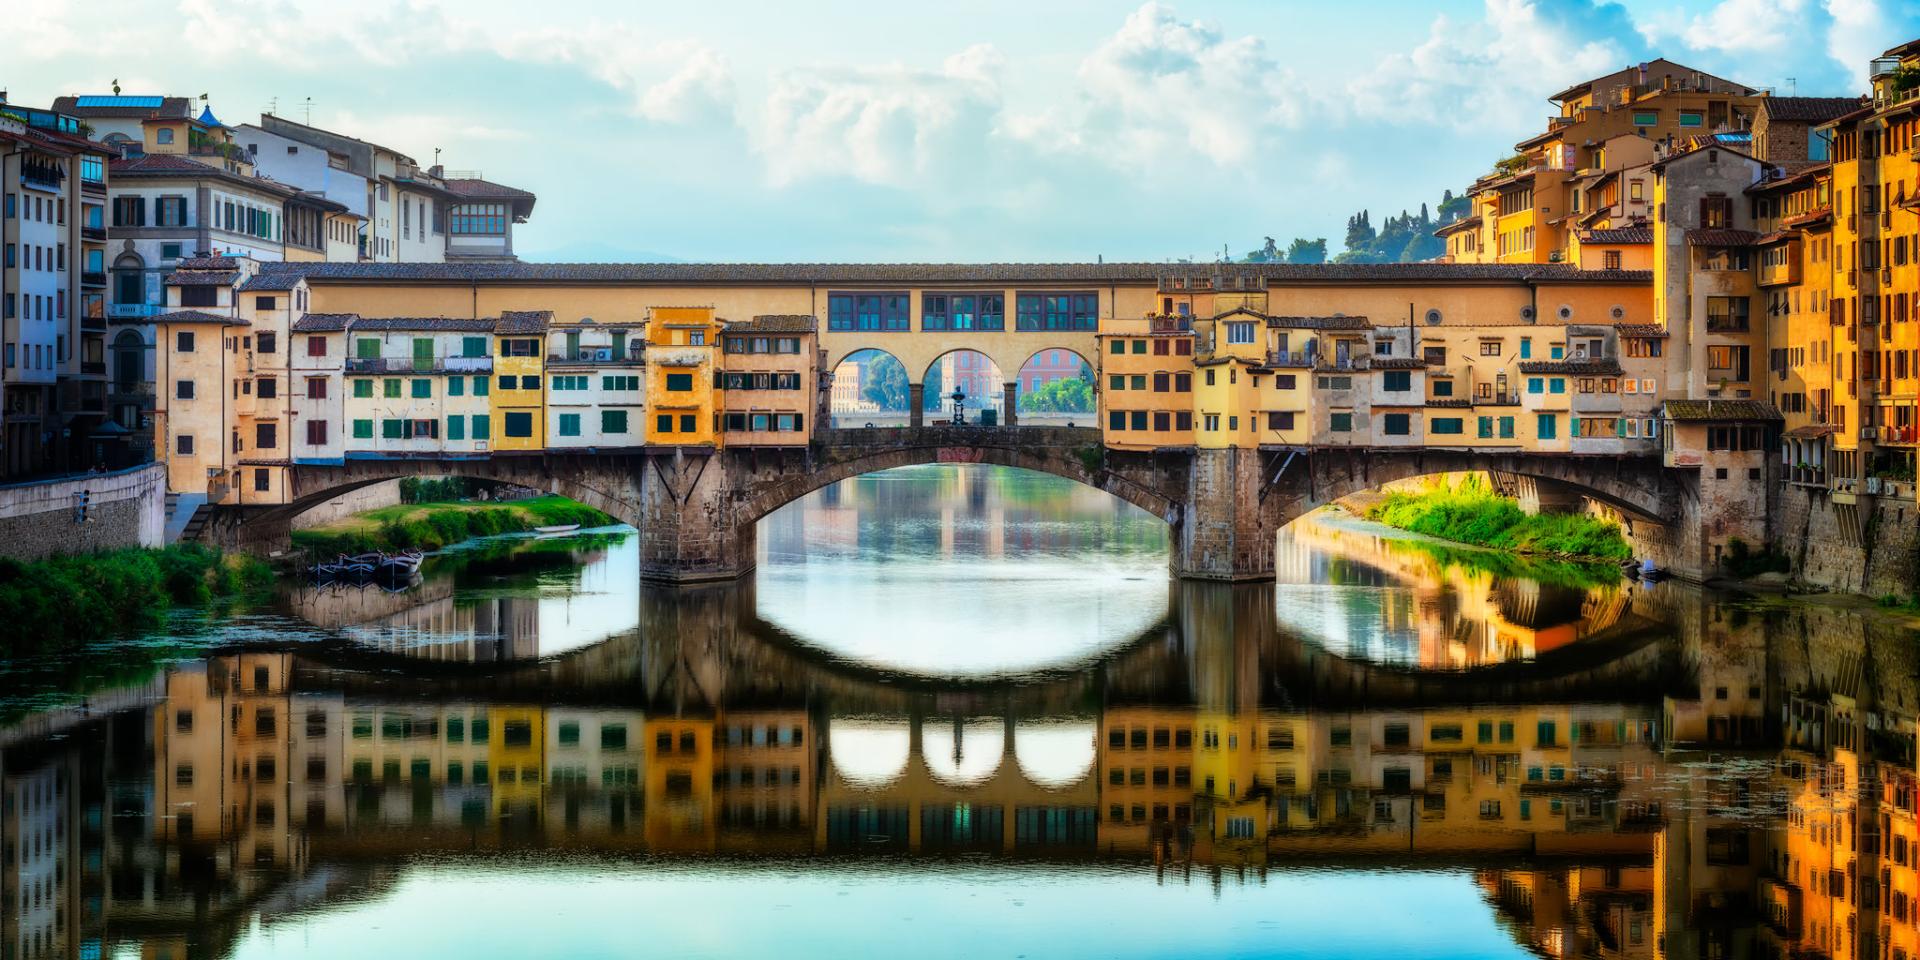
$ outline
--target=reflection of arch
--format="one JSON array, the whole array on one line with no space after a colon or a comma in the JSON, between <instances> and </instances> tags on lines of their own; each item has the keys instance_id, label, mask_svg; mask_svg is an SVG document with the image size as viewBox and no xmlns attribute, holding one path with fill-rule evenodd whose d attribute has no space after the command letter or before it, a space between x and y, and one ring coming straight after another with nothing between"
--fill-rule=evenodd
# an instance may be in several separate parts
<instances>
[{"instance_id":1,"label":"reflection of arch","mask_svg":"<svg viewBox=\"0 0 1920 960\"><path fill-rule=\"evenodd\" d=\"M832 765L841 779L852 785L877 788L893 782L907 769L911 748L911 732L909 722L902 720L835 720L830 727L831 748L829 752Z\"/></svg>"},{"instance_id":2,"label":"reflection of arch","mask_svg":"<svg viewBox=\"0 0 1920 960\"><path fill-rule=\"evenodd\" d=\"M1093 722L1075 721L1030 721L1019 723L1014 732L1014 749L1019 768L1028 780L1037 785L1054 788L1066 787L1082 781L1093 768L1096 758L1096 726Z\"/></svg>"},{"instance_id":3,"label":"reflection of arch","mask_svg":"<svg viewBox=\"0 0 1920 960\"><path fill-rule=\"evenodd\" d=\"M999 365L987 352L964 346L947 350L934 357L922 372L920 381L924 386L924 409L928 411L947 410L952 402L948 397L958 386L966 395L965 406L969 409L999 409L1003 402L1005 384L1009 382Z\"/></svg>"},{"instance_id":4,"label":"reflection of arch","mask_svg":"<svg viewBox=\"0 0 1920 960\"><path fill-rule=\"evenodd\" d=\"M1002 762L1005 745L1003 725L997 718L975 718L952 724L930 723L923 726L921 754L930 776L937 781L950 786L965 786L979 784L992 778Z\"/></svg>"},{"instance_id":5,"label":"reflection of arch","mask_svg":"<svg viewBox=\"0 0 1920 960\"><path fill-rule=\"evenodd\" d=\"M145 266L144 259L134 250L128 249L115 258L112 269L113 277L113 303L134 304L143 303L145 299L145 286L144 282Z\"/></svg>"}]
</instances>

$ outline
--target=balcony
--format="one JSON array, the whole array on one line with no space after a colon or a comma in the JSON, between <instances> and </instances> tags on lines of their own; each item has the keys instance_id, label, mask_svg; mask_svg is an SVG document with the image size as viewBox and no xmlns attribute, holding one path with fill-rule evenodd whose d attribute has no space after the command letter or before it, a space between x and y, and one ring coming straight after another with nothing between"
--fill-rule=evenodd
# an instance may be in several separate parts
<instances>
[{"instance_id":1,"label":"balcony","mask_svg":"<svg viewBox=\"0 0 1920 960\"><path fill-rule=\"evenodd\" d=\"M1910 445L1916 442L1916 427L1912 425L1899 426L1895 425L1883 425L1878 428L1879 434L1877 438L1880 443Z\"/></svg>"},{"instance_id":2,"label":"balcony","mask_svg":"<svg viewBox=\"0 0 1920 960\"><path fill-rule=\"evenodd\" d=\"M141 319L153 317L164 311L157 305L141 303L116 303L106 305L106 315L111 319Z\"/></svg>"},{"instance_id":3,"label":"balcony","mask_svg":"<svg viewBox=\"0 0 1920 960\"><path fill-rule=\"evenodd\" d=\"M106 402L105 383L100 381L65 380L60 383L58 394L60 410L65 413L93 413L104 414L106 410Z\"/></svg>"},{"instance_id":4,"label":"balcony","mask_svg":"<svg viewBox=\"0 0 1920 960\"><path fill-rule=\"evenodd\" d=\"M1368 356L1363 354L1358 356L1339 357L1341 356L1329 357L1322 355L1315 358L1314 369L1326 372L1349 372L1364 371L1369 369Z\"/></svg>"},{"instance_id":5,"label":"balcony","mask_svg":"<svg viewBox=\"0 0 1920 960\"><path fill-rule=\"evenodd\" d=\"M79 364L81 375L104 377L107 372L107 364L103 361L83 361Z\"/></svg>"},{"instance_id":6,"label":"balcony","mask_svg":"<svg viewBox=\"0 0 1920 960\"><path fill-rule=\"evenodd\" d=\"M107 232L105 226L84 226L80 229L84 240L98 242L105 242L107 238Z\"/></svg>"},{"instance_id":7,"label":"balcony","mask_svg":"<svg viewBox=\"0 0 1920 960\"><path fill-rule=\"evenodd\" d=\"M1312 351L1269 351L1265 366L1272 367L1308 368L1314 366L1318 354Z\"/></svg>"},{"instance_id":8,"label":"balcony","mask_svg":"<svg viewBox=\"0 0 1920 960\"><path fill-rule=\"evenodd\" d=\"M493 370L493 360L492 356L478 357L455 356L435 358L396 357L368 358L350 358L346 360L346 372L360 374L422 374L487 372Z\"/></svg>"},{"instance_id":9,"label":"balcony","mask_svg":"<svg viewBox=\"0 0 1920 960\"><path fill-rule=\"evenodd\" d=\"M619 354L611 347L580 347L570 356L564 353L549 353L546 362L547 366L586 366L639 365L644 363L645 347L643 343L635 342L628 344L624 355Z\"/></svg>"},{"instance_id":10,"label":"balcony","mask_svg":"<svg viewBox=\"0 0 1920 960\"><path fill-rule=\"evenodd\" d=\"M1192 317L1188 315L1149 315L1149 332L1155 334L1179 334L1192 332Z\"/></svg>"},{"instance_id":11,"label":"balcony","mask_svg":"<svg viewBox=\"0 0 1920 960\"><path fill-rule=\"evenodd\" d=\"M105 287L107 280L105 272L99 271L82 271L80 277L82 286L101 288Z\"/></svg>"},{"instance_id":12,"label":"balcony","mask_svg":"<svg viewBox=\"0 0 1920 960\"><path fill-rule=\"evenodd\" d=\"M57 168L45 167L37 165L28 165L21 168L20 179L23 184L47 190L59 190L63 178Z\"/></svg>"},{"instance_id":13,"label":"balcony","mask_svg":"<svg viewBox=\"0 0 1920 960\"><path fill-rule=\"evenodd\" d=\"M1506 393L1496 393L1486 396L1476 396L1473 401L1473 406L1519 406L1521 402L1520 394L1515 391Z\"/></svg>"},{"instance_id":14,"label":"balcony","mask_svg":"<svg viewBox=\"0 0 1920 960\"><path fill-rule=\"evenodd\" d=\"M493 368L493 358L489 356L472 357L466 356L446 357L443 362L445 371L465 373L472 372L490 372Z\"/></svg>"},{"instance_id":15,"label":"balcony","mask_svg":"<svg viewBox=\"0 0 1920 960\"><path fill-rule=\"evenodd\" d=\"M1752 332L1747 317L1720 317L1708 316L1706 324L1706 331L1710 333L1731 334L1744 334Z\"/></svg>"},{"instance_id":16,"label":"balcony","mask_svg":"<svg viewBox=\"0 0 1920 960\"><path fill-rule=\"evenodd\" d=\"M1828 483L1827 473L1824 467L1802 464L1786 469L1786 481L1791 484L1813 486L1824 486Z\"/></svg>"}]
</instances>

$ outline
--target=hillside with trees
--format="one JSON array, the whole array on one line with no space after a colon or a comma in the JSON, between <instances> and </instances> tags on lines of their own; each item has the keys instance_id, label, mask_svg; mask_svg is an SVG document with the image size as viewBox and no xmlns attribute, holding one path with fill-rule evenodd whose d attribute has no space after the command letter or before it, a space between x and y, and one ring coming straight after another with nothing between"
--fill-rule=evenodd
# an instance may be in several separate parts
<instances>
[{"instance_id":1,"label":"hillside with trees","mask_svg":"<svg viewBox=\"0 0 1920 960\"><path fill-rule=\"evenodd\" d=\"M1267 237L1262 248L1246 253L1241 262L1308 264L1329 262L1346 263L1406 263L1433 259L1445 254L1445 243L1433 234L1435 230L1464 216L1471 206L1470 200L1447 189L1436 209L1430 211L1426 203L1421 204L1417 214L1404 211L1388 218L1376 228L1367 209L1348 217L1342 251L1329 259L1327 238L1296 238L1282 249L1273 237Z\"/></svg>"}]
</instances>

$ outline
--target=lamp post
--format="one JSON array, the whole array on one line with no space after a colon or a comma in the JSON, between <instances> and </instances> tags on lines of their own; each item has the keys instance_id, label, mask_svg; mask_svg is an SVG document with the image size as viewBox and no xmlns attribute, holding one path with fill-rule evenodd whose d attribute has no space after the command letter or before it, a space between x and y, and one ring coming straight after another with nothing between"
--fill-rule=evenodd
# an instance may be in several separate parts
<instances>
[{"instance_id":1,"label":"lamp post","mask_svg":"<svg viewBox=\"0 0 1920 960\"><path fill-rule=\"evenodd\" d=\"M957 425L965 424L964 409L963 405L966 395L962 389L956 387L955 391L948 396L953 405L953 422Z\"/></svg>"}]
</instances>

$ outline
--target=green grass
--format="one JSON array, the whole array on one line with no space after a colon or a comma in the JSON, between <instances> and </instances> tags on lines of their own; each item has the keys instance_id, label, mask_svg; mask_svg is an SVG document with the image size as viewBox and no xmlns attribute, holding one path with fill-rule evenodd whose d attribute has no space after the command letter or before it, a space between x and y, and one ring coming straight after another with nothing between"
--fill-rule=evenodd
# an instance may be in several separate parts
<instances>
[{"instance_id":1,"label":"green grass","mask_svg":"<svg viewBox=\"0 0 1920 960\"><path fill-rule=\"evenodd\" d=\"M126 549L88 554L55 557L29 564L0 558L0 622L10 626L0 633L0 654L10 657L68 650L85 643L156 626L171 607L205 607L267 586L272 573L263 561L242 555L231 555L192 543L157 549Z\"/></svg>"},{"instance_id":2,"label":"green grass","mask_svg":"<svg viewBox=\"0 0 1920 960\"><path fill-rule=\"evenodd\" d=\"M1514 500L1494 494L1482 481L1471 479L1452 488L1439 488L1423 493L1390 492L1368 509L1366 517L1386 525L1442 539L1514 552L1603 561L1628 560L1633 554L1616 525L1585 514L1526 514Z\"/></svg>"},{"instance_id":3,"label":"green grass","mask_svg":"<svg viewBox=\"0 0 1920 960\"><path fill-rule=\"evenodd\" d=\"M528 531L540 526L575 524L585 527L610 525L616 521L599 511L556 495L505 503L459 502L405 504L368 511L332 524L293 532L292 543L319 558L377 550L419 549L434 550L472 538Z\"/></svg>"}]
</instances>

